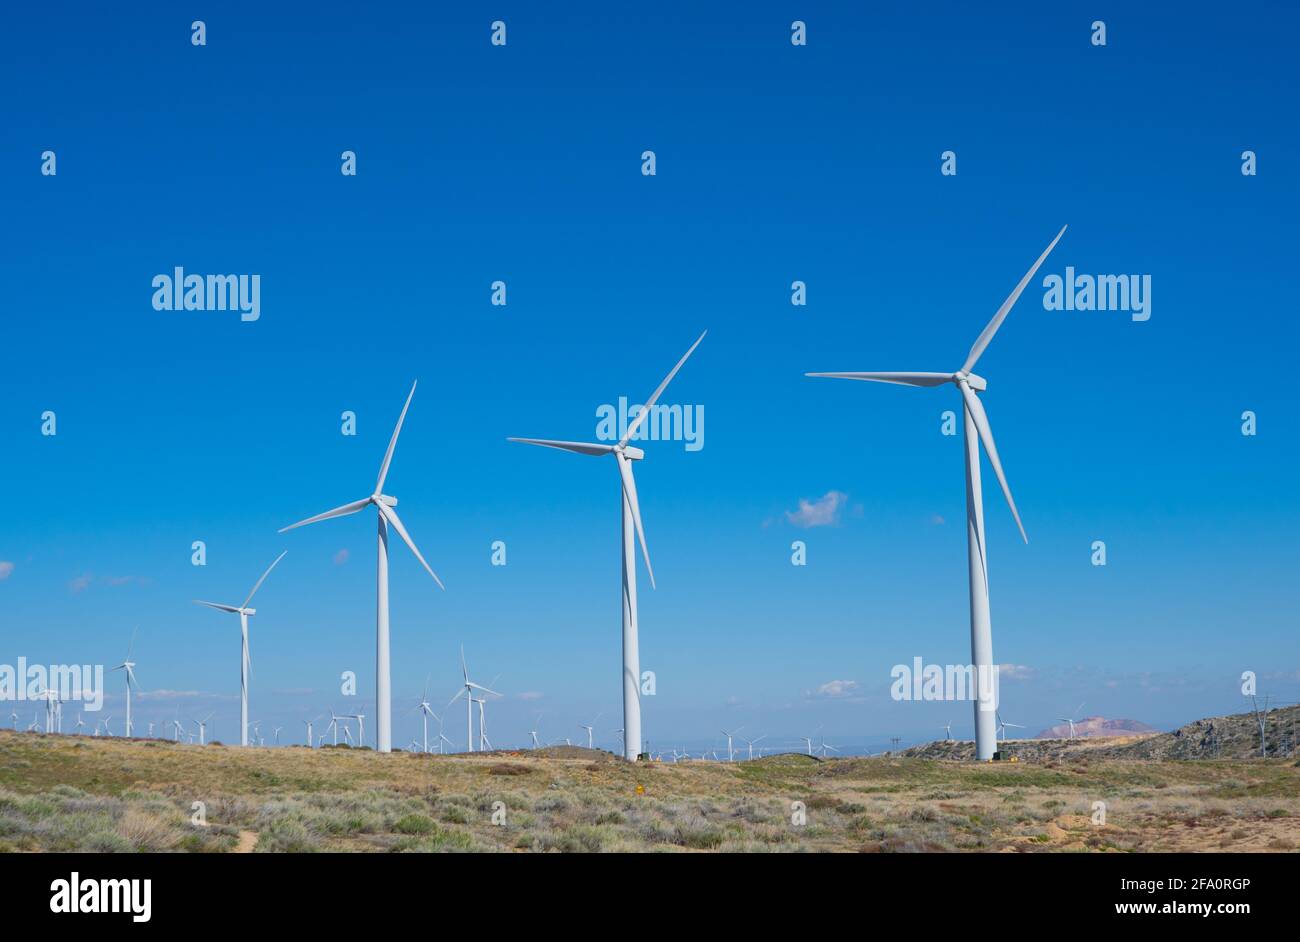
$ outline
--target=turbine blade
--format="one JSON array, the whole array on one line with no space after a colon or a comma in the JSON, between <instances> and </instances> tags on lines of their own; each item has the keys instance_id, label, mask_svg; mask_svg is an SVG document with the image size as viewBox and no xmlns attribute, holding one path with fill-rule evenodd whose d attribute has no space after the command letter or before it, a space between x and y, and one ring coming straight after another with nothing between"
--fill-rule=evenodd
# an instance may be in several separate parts
<instances>
[{"instance_id":1,"label":"turbine blade","mask_svg":"<svg viewBox=\"0 0 1300 942\"><path fill-rule=\"evenodd\" d=\"M242 608L246 608L269 574L283 558L287 554L287 550L281 553L262 575L254 586L248 597L243 604Z\"/></svg>"},{"instance_id":2,"label":"turbine blade","mask_svg":"<svg viewBox=\"0 0 1300 942\"><path fill-rule=\"evenodd\" d=\"M620 441L618 445L626 445L648 416L652 408L667 386L708 333L706 329L677 363L645 403L636 417L630 424L625 434Z\"/></svg>"},{"instance_id":3,"label":"turbine blade","mask_svg":"<svg viewBox=\"0 0 1300 942\"><path fill-rule=\"evenodd\" d=\"M1002 489L1023 539L1027 543L1028 539L1000 462L993 436L982 404L973 390L963 381L959 386L991 464Z\"/></svg>"},{"instance_id":4,"label":"turbine blade","mask_svg":"<svg viewBox=\"0 0 1300 942\"><path fill-rule=\"evenodd\" d=\"M613 451L615 446L601 444L513 437L508 437L508 441L531 444L558 449L591 456L602 456Z\"/></svg>"},{"instance_id":5,"label":"turbine blade","mask_svg":"<svg viewBox=\"0 0 1300 942\"><path fill-rule=\"evenodd\" d=\"M928 372L819 372L805 374L806 376L820 378L835 378L878 382L921 387L934 387L952 381L952 374Z\"/></svg>"},{"instance_id":6,"label":"turbine blade","mask_svg":"<svg viewBox=\"0 0 1300 942\"><path fill-rule=\"evenodd\" d=\"M126 661L130 660L132 654L135 641L138 634L139 628L138 625L134 628L128 650Z\"/></svg>"},{"instance_id":7,"label":"turbine blade","mask_svg":"<svg viewBox=\"0 0 1300 942\"><path fill-rule=\"evenodd\" d=\"M327 519L348 515L359 511L370 503L370 498L366 498L333 509L282 528L276 532L280 533Z\"/></svg>"},{"instance_id":8,"label":"turbine blade","mask_svg":"<svg viewBox=\"0 0 1300 942\"><path fill-rule=\"evenodd\" d=\"M646 565L652 589L656 587L653 571L650 561L639 508L639 504L630 459L620 452L616 454L619 471L622 479L624 495L629 505L635 528Z\"/></svg>"},{"instance_id":9,"label":"turbine blade","mask_svg":"<svg viewBox=\"0 0 1300 942\"><path fill-rule=\"evenodd\" d=\"M463 643L460 647L460 651L461 657L463 678L466 683L468 683L468 675L466 661L463 647Z\"/></svg>"},{"instance_id":10,"label":"turbine blade","mask_svg":"<svg viewBox=\"0 0 1300 942\"><path fill-rule=\"evenodd\" d=\"M497 696L503 696L502 694L490 688L471 682L467 685L473 688Z\"/></svg>"},{"instance_id":11,"label":"turbine blade","mask_svg":"<svg viewBox=\"0 0 1300 942\"><path fill-rule=\"evenodd\" d=\"M237 607L200 600L192 600L197 604L207 606L222 611L233 613L237 613L241 610Z\"/></svg>"},{"instance_id":12,"label":"turbine blade","mask_svg":"<svg viewBox=\"0 0 1300 942\"><path fill-rule=\"evenodd\" d=\"M390 465L392 457L405 417L418 382L414 381L391 437L380 469L375 490L376 493L381 493Z\"/></svg>"},{"instance_id":13,"label":"turbine blade","mask_svg":"<svg viewBox=\"0 0 1300 942\"><path fill-rule=\"evenodd\" d=\"M456 703L461 697L466 695L467 691L465 689L461 689L446 705L444 708L445 709Z\"/></svg>"},{"instance_id":14,"label":"turbine blade","mask_svg":"<svg viewBox=\"0 0 1300 942\"><path fill-rule=\"evenodd\" d=\"M437 575L432 569L422 555L407 532L394 510L382 502L377 501L376 505L383 516L399 535L419 561L429 573L439 587L445 591L445 587Z\"/></svg>"},{"instance_id":15,"label":"turbine blade","mask_svg":"<svg viewBox=\"0 0 1300 942\"><path fill-rule=\"evenodd\" d=\"M1068 226L1064 226L1021 280L1002 305L974 343L962 368L962 372L970 372L987 347L1030 280L1059 241Z\"/></svg>"}]
</instances>

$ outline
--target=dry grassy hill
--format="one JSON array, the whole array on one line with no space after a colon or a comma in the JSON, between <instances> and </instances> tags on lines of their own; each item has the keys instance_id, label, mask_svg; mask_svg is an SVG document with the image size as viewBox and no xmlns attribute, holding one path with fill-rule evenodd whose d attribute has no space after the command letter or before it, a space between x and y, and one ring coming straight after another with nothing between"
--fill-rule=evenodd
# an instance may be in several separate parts
<instances>
[{"instance_id":1,"label":"dry grassy hill","mask_svg":"<svg viewBox=\"0 0 1300 942\"><path fill-rule=\"evenodd\" d=\"M1253 712L1198 720L1170 733L1151 733L1088 739L1032 739L1007 741L1004 749L1023 761L1043 761L1085 756L1094 758L1179 760L1230 759L1248 760L1260 756L1260 739L1258 722ZM1295 736L1300 735L1300 705L1274 709L1266 714L1266 740L1269 757L1295 756ZM915 757L970 760L974 758L974 744L970 741L937 741L907 750L902 754Z\"/></svg>"},{"instance_id":2,"label":"dry grassy hill","mask_svg":"<svg viewBox=\"0 0 1300 942\"><path fill-rule=\"evenodd\" d=\"M161 741L57 736L0 731L0 850L183 851L799 851L1294 850L1300 843L1300 768L1285 760L1173 762L1076 756L1044 763L957 763L914 758L850 758L821 761L796 754L733 764L702 762L628 764L606 753L579 749L445 756L338 749L205 747ZM1100 828L1090 821L1094 801L1107 802L1107 824ZM206 825L191 823L196 806L204 809Z\"/></svg>"}]
</instances>

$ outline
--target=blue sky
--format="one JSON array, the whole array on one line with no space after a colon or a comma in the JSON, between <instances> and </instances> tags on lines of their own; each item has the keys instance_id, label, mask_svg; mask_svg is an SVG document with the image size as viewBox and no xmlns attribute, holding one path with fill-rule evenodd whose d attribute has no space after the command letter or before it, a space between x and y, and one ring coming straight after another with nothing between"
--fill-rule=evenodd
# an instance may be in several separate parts
<instances>
[{"instance_id":1,"label":"blue sky","mask_svg":"<svg viewBox=\"0 0 1300 942\"><path fill-rule=\"evenodd\" d=\"M506 435L591 439L599 404L643 399L703 328L710 332L665 399L705 407L705 448L653 441L637 475L658 590L641 581L642 664L659 678L644 713L651 744L718 746L717 728L741 725L780 743L815 730L848 746L932 738L946 720L969 736L969 708L889 700L892 664L969 660L961 439L939 435L940 412L959 408L957 393L804 379L811 370L954 370L1003 298L1063 223L1071 227L980 362L986 406L1031 542L1023 546L985 464L995 659L1019 667L1003 686L1004 713L1036 731L1070 708L1168 726L1242 707L1236 677L1249 668L1279 700L1300 700L1297 463L1293 235L1296 72L1286 45L1297 15L1281 5L1132 10L1125 5L885 6L748 4L742 16L670 3L630 13L582 2L555 12L526 4L387 7L214 3L199 13L161 4L83 12L23 7L0 36L5 122L0 158L5 340L0 346L0 494L0 661L117 663L136 625L142 717L216 714L213 737L237 736L238 627L190 599L238 602L281 549L290 553L256 599L252 712L267 727L354 705L338 694L340 672L352 669L373 696L374 520L367 514L277 536L279 526L368 493L410 381L420 381L388 482L408 528L449 589L444 595L398 545L391 564L396 744L418 732L412 706L430 673L434 703L454 694L462 641L474 672L509 696L488 709L494 742L521 743L539 710L545 738L572 736L598 712L609 743L619 715L618 478L611 465L506 443ZM193 273L260 273L262 316L153 310L151 278L178 265ZM1041 274L1149 273L1153 316L1043 310ZM800 529L785 514L834 490L848 496L836 524ZM190 46L190 19L207 21L208 46ZM792 19L808 21L808 46L789 44ZM489 45L489 23L506 20L508 45ZM508 566L490 566L491 541L507 542ZM1107 21L1107 47L1089 44L1092 20ZM808 566L789 564L794 539L807 541ZM357 152L358 175L339 174L341 151ZM1259 435L1240 435L1242 411L1258 413ZM1108 566L1090 565L1092 541L1107 542ZM488 303L496 279L508 282L508 306ZM358 435L339 434L342 411L358 413ZM789 304L794 279L808 283L807 306ZM956 151L958 175L940 175L940 153ZM58 176L40 175L42 151L56 151ZM58 436L39 434L43 411L57 413ZM1245 149L1258 153L1258 176L1239 172ZM191 541L202 539L209 564L190 565ZM656 151L657 176L640 174L643 150Z\"/></svg>"}]
</instances>

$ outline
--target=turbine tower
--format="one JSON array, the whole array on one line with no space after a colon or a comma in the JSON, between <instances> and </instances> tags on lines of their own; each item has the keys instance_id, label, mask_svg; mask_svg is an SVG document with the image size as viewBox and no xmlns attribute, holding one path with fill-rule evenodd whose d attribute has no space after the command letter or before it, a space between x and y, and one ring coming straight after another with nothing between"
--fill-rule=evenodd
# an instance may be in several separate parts
<instances>
[{"instance_id":1,"label":"turbine tower","mask_svg":"<svg viewBox=\"0 0 1300 942\"><path fill-rule=\"evenodd\" d=\"M376 616L377 638L376 660L377 752L391 753L391 713L388 578L388 526L394 529L441 589L445 588L410 537L395 511L398 500L382 493L395 447L416 386L414 381L387 448L372 495L303 520L282 529L280 533L324 520L353 514L371 505L376 508L378 523L377 556L377 601Z\"/></svg>"},{"instance_id":2,"label":"turbine tower","mask_svg":"<svg viewBox=\"0 0 1300 942\"><path fill-rule=\"evenodd\" d=\"M248 679L250 668L250 662L248 642L248 618L256 613L256 609L248 608L249 604L265 580L287 553L283 551L257 581L242 606L232 606L199 600L194 600L196 604L204 605L225 612L238 614L240 618L241 636L241 707L240 726L241 746L248 746Z\"/></svg>"},{"instance_id":3,"label":"turbine tower","mask_svg":"<svg viewBox=\"0 0 1300 942\"><path fill-rule=\"evenodd\" d=\"M122 663L112 669L116 671L125 669L126 689L126 737L131 738L133 730L131 715L131 699L132 687L137 685L133 669L136 663L130 660L138 630L138 626L133 633L126 657Z\"/></svg>"},{"instance_id":4,"label":"turbine tower","mask_svg":"<svg viewBox=\"0 0 1300 942\"><path fill-rule=\"evenodd\" d=\"M474 689L493 695L502 696L495 691L472 682L469 678L462 644L461 653L463 680L463 688L447 703L448 708L463 696L467 698L467 752L475 751L473 745L473 723L472 716L475 699L473 695Z\"/></svg>"},{"instance_id":5,"label":"turbine tower","mask_svg":"<svg viewBox=\"0 0 1300 942\"><path fill-rule=\"evenodd\" d=\"M989 605L987 560L980 467L980 445L981 441L1024 541L1028 541L1002 467L984 408L977 395L988 387L985 380L971 372L1026 286L1065 232L1064 226L1011 293L976 340L960 370L954 373L888 372L810 373L809 376L871 381L921 387L935 387L951 383L959 389L964 405L964 416L969 587L972 658L977 680L994 676ZM976 753L980 762L991 759L996 748L995 703L986 708L976 696L974 703Z\"/></svg>"},{"instance_id":6,"label":"turbine tower","mask_svg":"<svg viewBox=\"0 0 1300 942\"><path fill-rule=\"evenodd\" d=\"M655 404L667 386L704 338L706 330L677 363L642 407L616 445L510 437L511 441L548 447L588 456L603 457L611 454L615 457L622 484L621 502L622 520L622 641L623 653L622 676L624 720L623 758L635 762L642 751L640 696L639 630L636 591L635 543L639 540L651 587L656 587L644 533L631 463L645 457L644 450L628 444L651 413Z\"/></svg>"}]
</instances>

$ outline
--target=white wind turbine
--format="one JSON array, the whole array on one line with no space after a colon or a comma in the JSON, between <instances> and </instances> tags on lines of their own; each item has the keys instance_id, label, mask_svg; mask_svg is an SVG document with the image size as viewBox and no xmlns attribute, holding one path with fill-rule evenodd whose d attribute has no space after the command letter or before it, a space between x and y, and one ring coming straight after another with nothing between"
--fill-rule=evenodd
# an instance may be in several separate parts
<instances>
[{"instance_id":1,"label":"white wind turbine","mask_svg":"<svg viewBox=\"0 0 1300 942\"><path fill-rule=\"evenodd\" d=\"M288 552L284 551L278 556L257 581L243 604L239 606L232 606L200 600L193 600L198 604L229 613L239 614L241 633L241 670L240 675L241 691L240 742L241 746L248 746L248 679L251 666L248 641L248 618L256 613L256 609L247 607L271 572Z\"/></svg>"},{"instance_id":2,"label":"white wind turbine","mask_svg":"<svg viewBox=\"0 0 1300 942\"><path fill-rule=\"evenodd\" d=\"M722 734L727 738L727 744L728 762L734 762L733 737L743 729L743 726L731 731L721 730Z\"/></svg>"},{"instance_id":3,"label":"white wind turbine","mask_svg":"<svg viewBox=\"0 0 1300 942\"><path fill-rule=\"evenodd\" d=\"M79 735L81 729L86 725L82 717L81 712L78 712L77 721L75 728Z\"/></svg>"},{"instance_id":4,"label":"white wind turbine","mask_svg":"<svg viewBox=\"0 0 1300 942\"><path fill-rule=\"evenodd\" d=\"M534 727L530 732L532 743L532 748L536 749L540 748L538 732L540 725L540 719L542 714L538 713L535 718Z\"/></svg>"},{"instance_id":5,"label":"white wind turbine","mask_svg":"<svg viewBox=\"0 0 1300 942\"><path fill-rule=\"evenodd\" d=\"M280 733L283 728L282 725L278 727L274 727L274 745L278 745L278 738Z\"/></svg>"},{"instance_id":6,"label":"white wind turbine","mask_svg":"<svg viewBox=\"0 0 1300 942\"><path fill-rule=\"evenodd\" d=\"M472 691L477 690L497 696L502 696L495 691L471 681L469 677L464 653L463 644L461 650L463 681L462 689L447 703L448 708L463 696L467 699L467 752L473 752L473 706L476 701Z\"/></svg>"},{"instance_id":7,"label":"white wind turbine","mask_svg":"<svg viewBox=\"0 0 1300 942\"><path fill-rule=\"evenodd\" d=\"M132 688L137 686L134 670L135 663L131 659L135 639L138 633L138 626L133 632L126 657L122 663L112 669L115 671L120 670L125 670L126 690L126 730L125 734L128 739L132 736L133 728L131 716L131 700Z\"/></svg>"},{"instance_id":8,"label":"white wind turbine","mask_svg":"<svg viewBox=\"0 0 1300 942\"><path fill-rule=\"evenodd\" d=\"M322 713L310 719L303 720L306 728L306 746L310 749L313 745L313 725L315 721L323 717Z\"/></svg>"},{"instance_id":9,"label":"white wind turbine","mask_svg":"<svg viewBox=\"0 0 1300 942\"><path fill-rule=\"evenodd\" d=\"M594 748L594 724L599 719L602 714L598 713L594 719L591 725L578 724L579 728L586 729L588 736L588 749Z\"/></svg>"},{"instance_id":10,"label":"white wind turbine","mask_svg":"<svg viewBox=\"0 0 1300 942\"><path fill-rule=\"evenodd\" d=\"M338 733L340 716L335 713L331 708L330 712L331 720L327 728L327 732L332 732L333 736L333 745L338 746Z\"/></svg>"},{"instance_id":11,"label":"white wind turbine","mask_svg":"<svg viewBox=\"0 0 1300 942\"><path fill-rule=\"evenodd\" d=\"M952 741L951 732L951 723L947 722L945 725L945 741Z\"/></svg>"},{"instance_id":12,"label":"white wind turbine","mask_svg":"<svg viewBox=\"0 0 1300 942\"><path fill-rule=\"evenodd\" d=\"M428 683L430 678L426 676L426 683L420 701L414 709L418 709L421 714L423 733L423 752L427 754L429 751L428 740L428 719L431 715L441 725L441 718L432 710L427 698Z\"/></svg>"},{"instance_id":13,"label":"white wind turbine","mask_svg":"<svg viewBox=\"0 0 1300 942\"><path fill-rule=\"evenodd\" d=\"M111 715L106 715L103 720L103 726L106 736L112 737L111 730L109 726L109 723L111 719Z\"/></svg>"},{"instance_id":14,"label":"white wind turbine","mask_svg":"<svg viewBox=\"0 0 1300 942\"><path fill-rule=\"evenodd\" d=\"M744 737L739 737L748 745L748 757L751 761L754 758L753 753L753 745L767 737L761 736L753 739L748 739Z\"/></svg>"},{"instance_id":15,"label":"white wind turbine","mask_svg":"<svg viewBox=\"0 0 1300 942\"><path fill-rule=\"evenodd\" d=\"M812 742L812 737L800 737L800 739L806 743L807 755L813 755Z\"/></svg>"},{"instance_id":16,"label":"white wind turbine","mask_svg":"<svg viewBox=\"0 0 1300 942\"><path fill-rule=\"evenodd\" d=\"M640 706L640 687L639 634L636 586L635 542L639 540L652 589L655 585L642 523L632 467L633 462L644 458L644 450L628 444L651 413L654 406L666 387L704 338L705 330L648 399L616 445L510 437L511 441L550 447L583 455L601 457L611 454L615 457L622 484L621 504L622 512L622 638L623 656L622 677L624 720L624 758L635 762L641 752L642 742Z\"/></svg>"},{"instance_id":17,"label":"white wind turbine","mask_svg":"<svg viewBox=\"0 0 1300 942\"><path fill-rule=\"evenodd\" d=\"M369 497L349 503L285 527L281 532L332 518L353 514L372 505L376 508L378 524L377 553L377 655L376 664L377 752L391 752L391 709L388 576L388 526L393 528L441 589L444 585L421 554L394 510L399 500L382 492L397 441L416 386L414 382L388 445L373 492Z\"/></svg>"},{"instance_id":18,"label":"white wind turbine","mask_svg":"<svg viewBox=\"0 0 1300 942\"><path fill-rule=\"evenodd\" d=\"M472 698L473 702L478 705L479 717L479 734L480 752L491 751L493 748L486 734L485 713L485 698Z\"/></svg>"},{"instance_id":19,"label":"white wind turbine","mask_svg":"<svg viewBox=\"0 0 1300 942\"><path fill-rule=\"evenodd\" d=\"M1017 728L1025 728L1020 724L1008 723L1001 717L1000 710L997 714L997 718L999 726L999 738L1005 742L1007 738L1006 735L1006 730L1008 727Z\"/></svg>"},{"instance_id":20,"label":"white wind turbine","mask_svg":"<svg viewBox=\"0 0 1300 942\"><path fill-rule=\"evenodd\" d=\"M1075 739L1075 723L1078 716L1084 705L1082 702L1072 714L1070 717L1057 717L1059 721L1067 723L1069 727L1069 739Z\"/></svg>"},{"instance_id":21,"label":"white wind turbine","mask_svg":"<svg viewBox=\"0 0 1300 942\"><path fill-rule=\"evenodd\" d=\"M12 711L10 715L11 720L12 724L14 730L17 731L17 727L18 715L16 711ZM79 718L80 720L80 713Z\"/></svg>"},{"instance_id":22,"label":"white wind turbine","mask_svg":"<svg viewBox=\"0 0 1300 942\"><path fill-rule=\"evenodd\" d=\"M971 372L1026 286L1065 232L1064 226L1011 293L976 340L960 370L954 373L884 372L810 373L809 376L872 381L922 387L935 387L952 383L960 390L964 405L965 457L966 470L968 557L972 658L978 676L992 676L995 669L992 652L987 565L979 450L981 441L1025 542L1027 538L1004 474L984 408L977 395L987 388L986 380ZM976 697L974 705L977 758L982 761L991 759L996 748L994 713L996 706L987 707Z\"/></svg>"},{"instance_id":23,"label":"white wind turbine","mask_svg":"<svg viewBox=\"0 0 1300 942\"><path fill-rule=\"evenodd\" d=\"M195 721L198 727L199 743L201 746L206 744L206 726L213 714L211 711L207 716L200 720Z\"/></svg>"}]
</instances>

